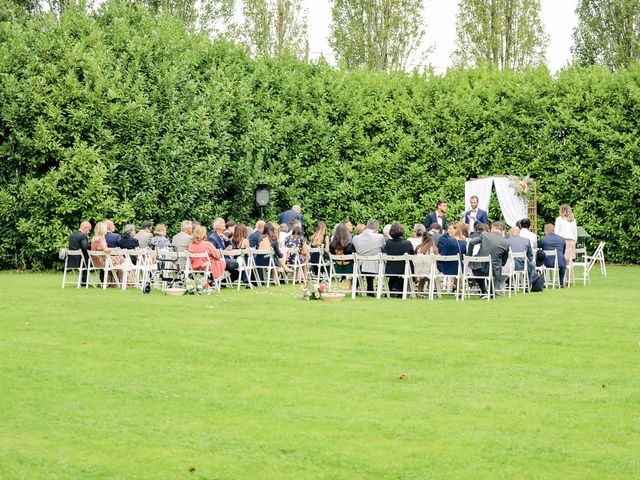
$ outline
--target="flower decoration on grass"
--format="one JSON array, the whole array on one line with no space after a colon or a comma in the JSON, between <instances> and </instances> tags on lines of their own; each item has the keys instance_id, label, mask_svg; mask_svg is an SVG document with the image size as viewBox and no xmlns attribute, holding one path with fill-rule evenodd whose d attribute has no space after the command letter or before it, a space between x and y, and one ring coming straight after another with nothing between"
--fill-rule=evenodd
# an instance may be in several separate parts
<instances>
[{"instance_id":1,"label":"flower decoration on grass","mask_svg":"<svg viewBox=\"0 0 640 480\"><path fill-rule=\"evenodd\" d=\"M186 295L209 295L212 293L212 289L208 282L203 276L198 276L193 279L187 280L185 286L186 291L185 292Z\"/></svg>"},{"instance_id":2,"label":"flower decoration on grass","mask_svg":"<svg viewBox=\"0 0 640 480\"><path fill-rule=\"evenodd\" d=\"M323 283L317 283L309 285L304 285L302 288L302 298L306 300L321 300L324 292L327 292L327 286Z\"/></svg>"},{"instance_id":3,"label":"flower decoration on grass","mask_svg":"<svg viewBox=\"0 0 640 480\"><path fill-rule=\"evenodd\" d=\"M517 194L524 202L528 203L534 197L535 191L535 187L533 182L528 175L523 178L514 180L514 187Z\"/></svg>"}]
</instances>

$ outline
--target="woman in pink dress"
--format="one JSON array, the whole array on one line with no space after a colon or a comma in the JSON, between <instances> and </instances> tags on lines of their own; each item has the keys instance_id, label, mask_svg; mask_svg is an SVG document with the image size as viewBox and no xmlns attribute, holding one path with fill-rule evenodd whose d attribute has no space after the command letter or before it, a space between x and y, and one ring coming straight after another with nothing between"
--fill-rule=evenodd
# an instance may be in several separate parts
<instances>
[{"instance_id":1,"label":"woman in pink dress","mask_svg":"<svg viewBox=\"0 0 640 480\"><path fill-rule=\"evenodd\" d=\"M222 277L224 273L226 264L225 261L220 252L212 243L207 240L207 232L205 226L197 226L192 235L192 241L187 250L190 253L207 253L210 261L212 276L217 279ZM206 259L202 258L193 258L191 261L191 265L194 270L204 270L206 262Z\"/></svg>"}]
</instances>

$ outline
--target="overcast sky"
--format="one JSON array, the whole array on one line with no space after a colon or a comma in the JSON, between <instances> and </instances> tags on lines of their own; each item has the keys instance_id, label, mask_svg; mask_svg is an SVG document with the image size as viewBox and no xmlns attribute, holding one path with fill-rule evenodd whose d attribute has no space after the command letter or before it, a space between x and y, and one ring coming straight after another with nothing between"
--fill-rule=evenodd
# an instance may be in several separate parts
<instances>
[{"instance_id":1,"label":"overcast sky","mask_svg":"<svg viewBox=\"0 0 640 480\"><path fill-rule=\"evenodd\" d=\"M425 45L434 45L434 52L428 56L427 60L439 74L451 65L450 56L455 47L455 22L458 0L425 0L425 11L424 15L427 25L427 31L425 39ZM547 33L550 37L550 41L547 51L547 65L553 73L566 64L570 57L570 48L572 44L571 36L576 23L575 10L578 0L541 0L542 8L541 17ZM333 55L328 43L329 29L331 21L330 0L303 0L308 13L308 19L310 50L312 59L318 58L322 52L329 62L333 62ZM411 62L420 63L420 59L416 58Z\"/></svg>"}]
</instances>

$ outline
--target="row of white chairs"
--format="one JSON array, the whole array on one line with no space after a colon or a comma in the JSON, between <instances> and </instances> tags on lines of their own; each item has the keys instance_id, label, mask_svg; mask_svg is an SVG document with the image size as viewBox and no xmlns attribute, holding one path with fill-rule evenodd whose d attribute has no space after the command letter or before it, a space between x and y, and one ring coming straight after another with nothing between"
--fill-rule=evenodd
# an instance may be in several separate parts
<instances>
[{"instance_id":1,"label":"row of white chairs","mask_svg":"<svg viewBox=\"0 0 640 480\"><path fill-rule=\"evenodd\" d=\"M585 247L575 249L576 254L576 258L569 261L566 272L566 282L568 287L576 286L576 279L582 280L584 286L591 283L590 274L595 265L598 264L602 275L607 277L606 265L604 253L605 242L600 242L593 254L589 256ZM542 266L536 269L545 276L545 286L553 289L560 288L559 264L556 250L543 250L546 257L553 259L553 266L550 267ZM575 271L581 267L580 276Z\"/></svg>"},{"instance_id":2,"label":"row of white chairs","mask_svg":"<svg viewBox=\"0 0 640 480\"><path fill-rule=\"evenodd\" d=\"M495 297L496 288L490 256L466 256L462 259L457 255L444 256L440 255L407 255L395 256L382 253L374 256L348 255L329 255L329 278L330 290L351 294L352 299L359 295L375 295L378 299L384 296L398 295L404 299L421 296L432 300L436 297L450 294L463 301L474 296L481 296L489 300ZM526 254L511 253L506 273L508 283L504 290L510 297L512 293L526 292L528 285ZM345 274L336 271L336 265L346 262L353 262L353 273ZM402 262L402 274L387 274L387 268L390 262ZM389 277L395 277L402 280L402 290L394 292L389 287ZM373 290L367 290L367 278L372 279L375 286ZM482 293L478 286L478 282L485 282L487 293ZM523 261L524 271L516 268L515 259ZM351 281L349 288L340 287L344 279ZM371 265L377 265L376 272L371 271ZM426 287L421 292L418 287L422 284ZM443 266L448 264L449 268L439 268L439 264ZM443 270L455 272L450 274L441 272ZM486 269L487 274L477 273ZM362 268L366 262L368 268Z\"/></svg>"},{"instance_id":3,"label":"row of white chairs","mask_svg":"<svg viewBox=\"0 0 640 480\"><path fill-rule=\"evenodd\" d=\"M151 251L146 249L129 250L89 251L87 261L80 250L66 252L62 286L73 284L81 288L83 275L88 278L83 286L116 287L124 289L130 286L142 289L151 284L163 290L177 279L183 281L194 280L199 277L210 279L210 287L217 292L223 285L240 289L242 285L269 287L283 282L304 283L311 281L327 281L332 291L344 291L342 280L351 280L351 288L347 291L354 299L357 294L374 295L378 298L394 294L389 287L389 275L385 274L389 262L404 262L402 275L392 275L402 279L402 298L424 296L431 299L450 293L457 299L481 294L474 286L480 281L486 282L489 299L494 298L496 291L490 257L465 256L462 261L459 256L423 255L394 256L383 254L373 256L349 255L328 255L328 262L324 256L324 246L309 249L304 260L296 249L290 249L288 253L296 257L291 266L291 278L282 272L272 251L251 249L226 251L220 253L238 260L238 277L233 282L228 272L218 279L212 278L208 255L166 250ZM505 282L501 293L513 294L527 291L529 286L527 254L510 252L509 259L502 272ZM569 282L575 284L574 268L582 267L583 285L590 283L590 273L595 264L599 263L602 275L606 275L603 241L591 257L586 255L586 250L578 249L578 256L569 269ZM546 251L546 255L555 258L553 267L538 267L545 277L545 283L552 288L559 284L558 263L555 251ZM336 264L353 261L353 274L337 273ZM451 264L454 275L443 274L438 267L438 263ZM203 259L202 266L197 270L191 266L194 259ZM367 276L373 280L374 290L368 291L366 287ZM484 263L489 275L475 275ZM363 267L365 263L377 265L374 273ZM423 283L427 286L427 291L419 292L417 286ZM78 266L73 268L68 264L75 256ZM265 262L256 262L257 256L262 256ZM315 252L316 262L310 261ZM73 273L73 280L67 279Z\"/></svg>"}]
</instances>

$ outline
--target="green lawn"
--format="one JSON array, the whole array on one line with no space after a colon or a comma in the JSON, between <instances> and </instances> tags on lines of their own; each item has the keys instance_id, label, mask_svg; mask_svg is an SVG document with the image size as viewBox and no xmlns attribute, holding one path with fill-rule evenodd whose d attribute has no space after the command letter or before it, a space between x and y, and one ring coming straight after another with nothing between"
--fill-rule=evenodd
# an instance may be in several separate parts
<instances>
[{"instance_id":1,"label":"green lawn","mask_svg":"<svg viewBox=\"0 0 640 480\"><path fill-rule=\"evenodd\" d=\"M167 297L157 292L146 296L137 291L59 289L60 274L0 274L0 478L299 479L607 479L640 478L640 268L610 267L607 279L594 272L592 286L484 301L361 299L339 303L309 302L293 298L296 291L287 287L254 291L227 291L212 297Z\"/></svg>"}]
</instances>

